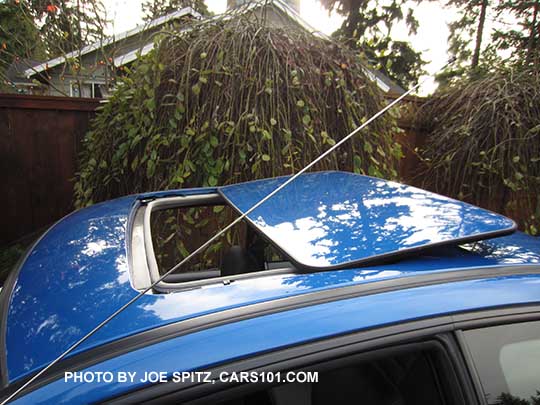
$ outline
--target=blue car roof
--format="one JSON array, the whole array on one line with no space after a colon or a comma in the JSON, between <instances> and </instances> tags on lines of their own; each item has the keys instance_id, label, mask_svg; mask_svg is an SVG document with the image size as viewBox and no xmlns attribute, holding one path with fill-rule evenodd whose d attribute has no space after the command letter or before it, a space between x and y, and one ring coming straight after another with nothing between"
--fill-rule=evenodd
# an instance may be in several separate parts
<instances>
[{"instance_id":1,"label":"blue car roof","mask_svg":"<svg viewBox=\"0 0 540 405\"><path fill-rule=\"evenodd\" d=\"M96 205L73 213L53 226L32 249L14 279L13 289L1 291L8 303L4 318L5 356L1 357L2 377L13 382L38 370L46 365L105 318L138 293L130 284L128 246L131 222L136 208L144 200L180 195L204 194L215 189L190 189L130 196ZM168 294L147 294L78 348L73 354L81 353L138 333L229 309L353 285L444 271L511 265L522 266L540 263L540 240L517 232L510 235L469 244L463 247L443 246L394 263L314 273L299 273L264 275L236 281L230 284L218 283L200 288L180 291Z\"/></svg>"},{"instance_id":2,"label":"blue car roof","mask_svg":"<svg viewBox=\"0 0 540 405\"><path fill-rule=\"evenodd\" d=\"M389 259L405 253L416 252L438 245L451 244L485 239L510 233L516 229L516 224L509 218L469 204L413 187L386 180L345 172L320 172L302 175L248 215L250 222L280 248L297 266L319 270L352 266ZM287 176L278 178L255 181L223 187L218 191L243 214L291 177Z\"/></svg>"},{"instance_id":3,"label":"blue car roof","mask_svg":"<svg viewBox=\"0 0 540 405\"><path fill-rule=\"evenodd\" d=\"M436 317L444 317L442 324L450 322L448 315L471 310L479 310L538 303L540 299L539 289L540 274L473 280L413 288L327 302L213 326L158 342L150 342L146 345L83 368L82 372L98 372L119 370L141 376L148 371L158 370L166 373L170 377L173 372L199 370L205 370L220 365L281 349L333 337L340 336L377 327ZM61 373L51 384L40 388L14 402L18 404L53 403L57 404L67 402L72 404L99 403L131 391L150 386L150 382L143 382L140 377L121 383L66 381Z\"/></svg>"}]
</instances>

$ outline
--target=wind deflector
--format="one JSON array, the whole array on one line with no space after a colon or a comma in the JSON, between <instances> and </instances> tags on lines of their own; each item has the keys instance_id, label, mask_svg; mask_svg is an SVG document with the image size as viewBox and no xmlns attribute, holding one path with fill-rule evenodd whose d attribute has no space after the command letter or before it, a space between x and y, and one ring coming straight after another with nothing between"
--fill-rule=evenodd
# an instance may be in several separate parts
<instances>
[{"instance_id":1,"label":"wind deflector","mask_svg":"<svg viewBox=\"0 0 540 405\"><path fill-rule=\"evenodd\" d=\"M385 180L343 172L319 172L302 175L247 216L249 221L297 264L301 267L313 269L331 269L375 262L444 244L454 244L481 240L512 233L516 228L516 224L506 217L469 204L413 187ZM281 177L222 187L218 190L239 212L243 213L289 178Z\"/></svg>"}]
</instances>

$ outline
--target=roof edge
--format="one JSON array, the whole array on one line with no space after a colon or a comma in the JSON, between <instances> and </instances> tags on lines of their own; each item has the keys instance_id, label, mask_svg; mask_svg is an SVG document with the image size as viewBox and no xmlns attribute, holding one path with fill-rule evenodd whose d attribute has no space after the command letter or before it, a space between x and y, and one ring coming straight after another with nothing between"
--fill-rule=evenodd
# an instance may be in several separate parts
<instances>
[{"instance_id":1,"label":"roof edge","mask_svg":"<svg viewBox=\"0 0 540 405\"><path fill-rule=\"evenodd\" d=\"M35 75L67 61L67 59L80 55L84 55L105 46L111 45L116 42L133 36L145 30L154 28L175 19L190 15L198 19L202 18L202 15L189 6L155 19L146 24L139 25L132 29L113 36L103 41L99 41L84 47L82 49L73 51L66 54L49 60L27 69L22 73L27 79Z\"/></svg>"}]
</instances>

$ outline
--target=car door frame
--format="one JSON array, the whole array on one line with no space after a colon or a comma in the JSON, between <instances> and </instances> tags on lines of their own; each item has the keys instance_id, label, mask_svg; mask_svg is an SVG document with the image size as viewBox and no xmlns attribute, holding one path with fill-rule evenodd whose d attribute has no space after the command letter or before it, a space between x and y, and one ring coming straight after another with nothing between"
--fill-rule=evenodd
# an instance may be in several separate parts
<instances>
[{"instance_id":1,"label":"car door frame","mask_svg":"<svg viewBox=\"0 0 540 405\"><path fill-rule=\"evenodd\" d=\"M314 365L353 353L362 355L373 351L391 350L406 345L430 342L438 344L444 349L464 398L464 403L486 405L479 379L461 334L463 329L467 329L531 321L540 320L540 304L485 309L403 323L335 337L280 350L228 363L206 370L216 375L225 370L229 372L259 370L269 371L298 369L310 363ZM129 402L150 403L159 403L193 401L199 399L218 398L223 395L237 395L246 389L246 384L204 383L176 383L170 382L147 387L138 391L128 393L107 402L112 404ZM259 384L248 384L253 387ZM257 388L247 387L252 390Z\"/></svg>"},{"instance_id":2,"label":"car door frame","mask_svg":"<svg viewBox=\"0 0 540 405\"><path fill-rule=\"evenodd\" d=\"M487 328L495 326L519 324L529 322L540 321L540 307L534 305L531 312L520 311L519 307L502 308L490 311L484 311L484 318L476 319L471 319L464 315L455 315L455 329L454 334L466 364L470 377L478 398L481 405L488 405L488 403L483 389L480 376L475 364L475 362L464 334L466 330ZM528 306L522 307L526 309Z\"/></svg>"}]
</instances>

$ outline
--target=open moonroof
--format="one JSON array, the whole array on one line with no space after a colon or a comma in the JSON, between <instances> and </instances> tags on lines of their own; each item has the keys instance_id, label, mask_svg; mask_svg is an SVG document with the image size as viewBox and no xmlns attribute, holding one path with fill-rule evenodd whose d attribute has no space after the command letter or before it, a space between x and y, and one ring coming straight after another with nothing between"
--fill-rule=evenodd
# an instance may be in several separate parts
<instances>
[{"instance_id":1,"label":"open moonroof","mask_svg":"<svg viewBox=\"0 0 540 405\"><path fill-rule=\"evenodd\" d=\"M503 216L450 198L402 184L375 178L343 172L320 172L301 176L247 216L259 230L294 261L298 266L314 269L331 269L379 261L411 252L445 244L454 244L486 239L511 233L516 229L516 223ZM219 192L240 212L245 212L290 177L282 177L220 187Z\"/></svg>"}]
</instances>

